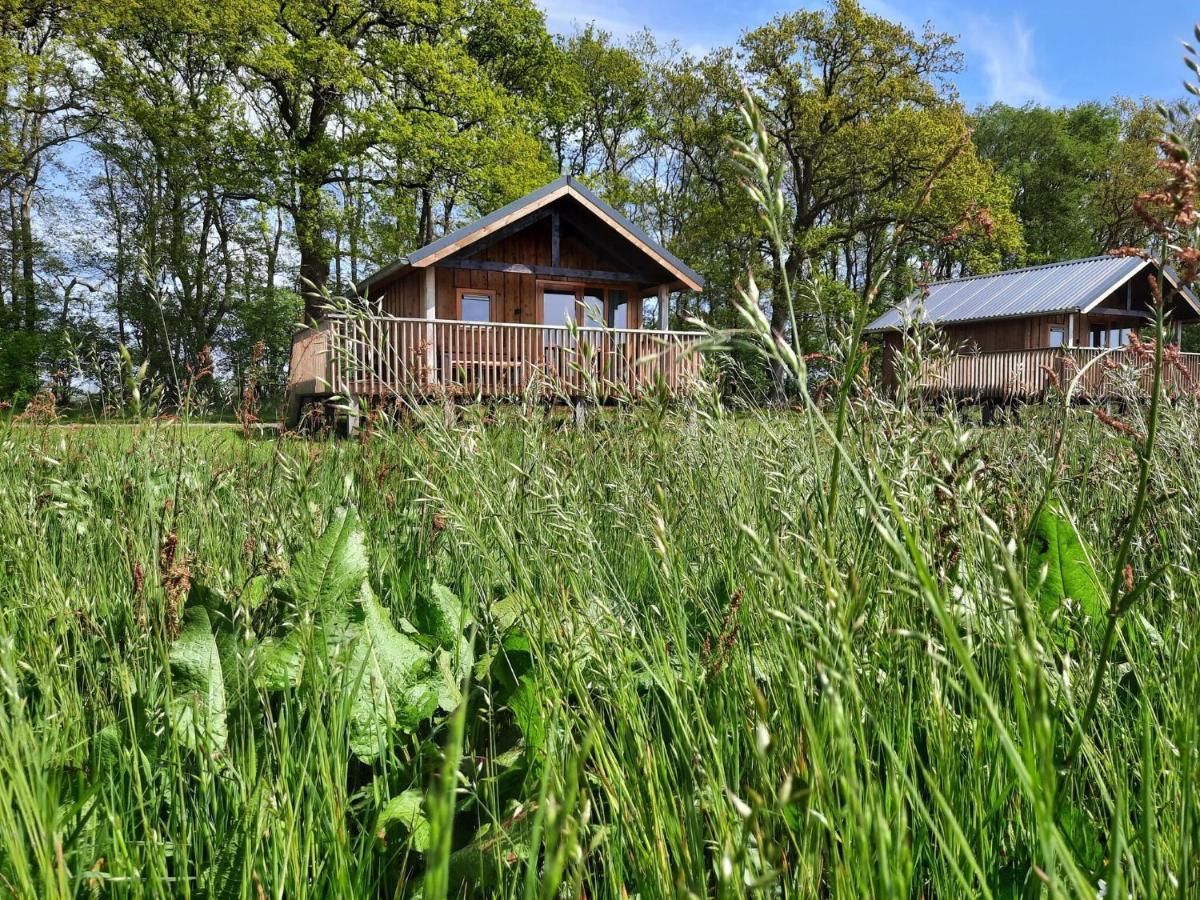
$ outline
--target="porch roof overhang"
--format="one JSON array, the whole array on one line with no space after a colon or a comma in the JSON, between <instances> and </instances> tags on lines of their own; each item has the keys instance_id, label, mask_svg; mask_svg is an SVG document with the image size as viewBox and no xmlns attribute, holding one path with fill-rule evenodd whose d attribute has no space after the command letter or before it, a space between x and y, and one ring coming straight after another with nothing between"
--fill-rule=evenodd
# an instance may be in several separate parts
<instances>
[{"instance_id":1,"label":"porch roof overhang","mask_svg":"<svg viewBox=\"0 0 1200 900\"><path fill-rule=\"evenodd\" d=\"M671 289L701 291L705 287L703 278L654 240L618 211L568 174L503 207L420 248L369 276L357 285L359 292L364 294L414 269L427 268L469 251L469 248L502 230L519 227L522 222L533 219L550 205L567 198L574 200L597 220L667 275L666 283Z\"/></svg>"}]
</instances>

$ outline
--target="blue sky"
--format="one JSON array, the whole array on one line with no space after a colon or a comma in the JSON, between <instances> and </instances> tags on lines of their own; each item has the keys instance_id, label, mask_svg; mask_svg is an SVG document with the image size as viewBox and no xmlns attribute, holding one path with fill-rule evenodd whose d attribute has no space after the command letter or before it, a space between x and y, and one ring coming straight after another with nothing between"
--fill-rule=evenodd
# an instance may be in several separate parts
<instances>
[{"instance_id":1,"label":"blue sky","mask_svg":"<svg viewBox=\"0 0 1200 900\"><path fill-rule=\"evenodd\" d=\"M1116 95L1173 99L1183 94L1180 40L1192 38L1192 23L1200 19L1200 2L1176 0L1125 3L1112 0L1006 0L863 0L864 6L918 30L928 20L939 30L955 35L965 56L965 70L956 80L967 107L999 100L1016 104L1031 101L1053 105L1073 104L1088 99L1106 100ZM757 0L537 0L545 8L550 29L569 34L577 24L591 21L620 36L648 26L659 38L673 40L694 53L734 42L744 29L764 23L778 13L811 4L768 2Z\"/></svg>"}]
</instances>

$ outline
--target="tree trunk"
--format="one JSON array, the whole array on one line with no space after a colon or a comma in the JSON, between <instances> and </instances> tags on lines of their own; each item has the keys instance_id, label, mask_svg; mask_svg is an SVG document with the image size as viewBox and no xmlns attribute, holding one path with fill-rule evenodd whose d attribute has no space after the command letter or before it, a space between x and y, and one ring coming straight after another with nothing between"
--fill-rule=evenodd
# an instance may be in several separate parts
<instances>
[{"instance_id":1,"label":"tree trunk","mask_svg":"<svg viewBox=\"0 0 1200 900\"><path fill-rule=\"evenodd\" d=\"M300 278L300 289L304 297L304 321L319 319L324 305L323 293L327 287L330 267L330 256L323 237L320 189L302 184L299 187L299 201L294 212L296 237L300 258L299 272Z\"/></svg>"},{"instance_id":2,"label":"tree trunk","mask_svg":"<svg viewBox=\"0 0 1200 900\"><path fill-rule=\"evenodd\" d=\"M434 240L434 202L431 190L426 189L422 191L422 239L423 243L428 244Z\"/></svg>"},{"instance_id":3,"label":"tree trunk","mask_svg":"<svg viewBox=\"0 0 1200 900\"><path fill-rule=\"evenodd\" d=\"M31 333L36 329L37 319L34 244L32 229L32 210L35 182L34 178L30 178L22 192L20 210L21 263L22 296L24 303L25 330Z\"/></svg>"}]
</instances>

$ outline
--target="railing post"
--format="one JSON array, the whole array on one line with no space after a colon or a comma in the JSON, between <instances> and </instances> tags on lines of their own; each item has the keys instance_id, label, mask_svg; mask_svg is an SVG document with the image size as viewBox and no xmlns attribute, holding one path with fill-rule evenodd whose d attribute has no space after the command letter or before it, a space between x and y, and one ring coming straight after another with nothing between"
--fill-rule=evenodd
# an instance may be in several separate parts
<instances>
[{"instance_id":1,"label":"railing post","mask_svg":"<svg viewBox=\"0 0 1200 900\"><path fill-rule=\"evenodd\" d=\"M435 330L433 321L436 317L436 269L432 266L427 266L423 271L423 280L422 284L423 316L426 321L425 332L425 385L430 386L437 384Z\"/></svg>"}]
</instances>

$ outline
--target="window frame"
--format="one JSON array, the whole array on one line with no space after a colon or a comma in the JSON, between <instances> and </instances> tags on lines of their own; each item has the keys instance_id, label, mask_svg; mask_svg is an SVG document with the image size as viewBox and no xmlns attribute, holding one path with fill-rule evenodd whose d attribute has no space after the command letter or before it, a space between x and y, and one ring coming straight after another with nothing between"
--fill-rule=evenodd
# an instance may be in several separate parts
<instances>
[{"instance_id":1,"label":"window frame","mask_svg":"<svg viewBox=\"0 0 1200 900\"><path fill-rule=\"evenodd\" d=\"M554 279L538 279L536 283L537 305L537 317L536 324L545 325L545 293L575 293L575 319L581 328L601 328L599 323L587 322L584 298L589 291L602 293L605 327L623 330L642 330L639 324L633 324L633 314L634 304L642 299L640 294L632 285L620 283L575 281ZM611 299L610 294L614 291L624 292L626 308L626 324L607 326L611 313ZM638 303L639 311L642 304Z\"/></svg>"},{"instance_id":2,"label":"window frame","mask_svg":"<svg viewBox=\"0 0 1200 900\"><path fill-rule=\"evenodd\" d=\"M488 322L493 323L497 321L497 291L493 289L456 288L455 317L456 321L466 321L463 317L463 299L467 296L479 298L487 297L489 305L489 315ZM483 323L472 320L472 324L483 324Z\"/></svg>"}]
</instances>

